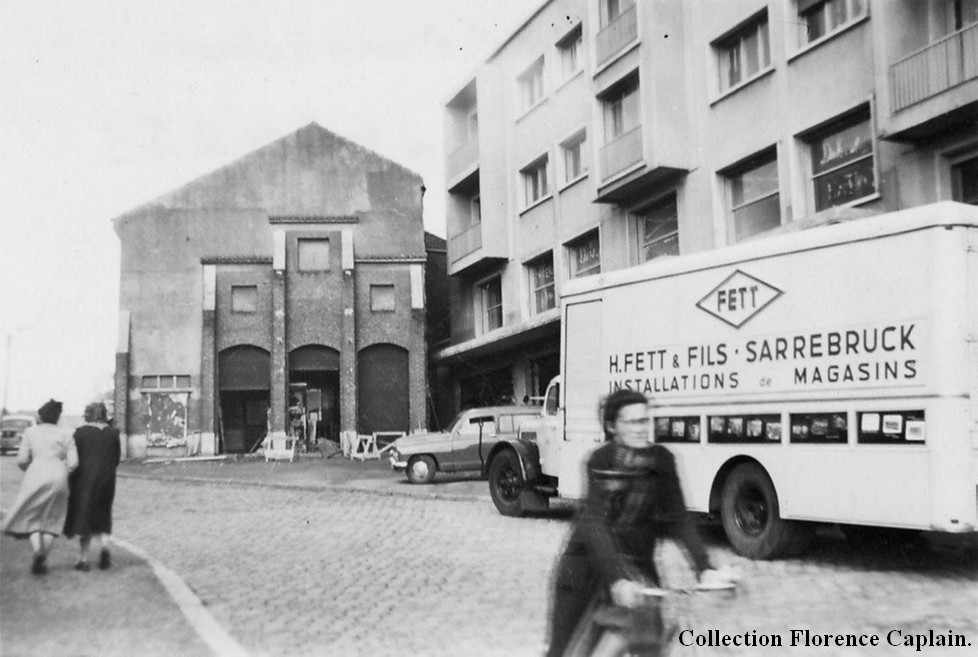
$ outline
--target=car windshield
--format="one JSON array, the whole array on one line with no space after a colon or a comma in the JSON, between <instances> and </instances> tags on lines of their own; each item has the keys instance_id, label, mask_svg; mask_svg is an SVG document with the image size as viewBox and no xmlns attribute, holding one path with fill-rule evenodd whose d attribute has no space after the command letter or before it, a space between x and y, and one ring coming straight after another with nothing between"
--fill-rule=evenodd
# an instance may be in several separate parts
<instances>
[{"instance_id":1,"label":"car windshield","mask_svg":"<svg viewBox=\"0 0 978 657\"><path fill-rule=\"evenodd\" d=\"M456 430L456 428L460 426L464 412L463 412L456 415L453 419L447 426L446 432L450 433Z\"/></svg>"},{"instance_id":2,"label":"car windshield","mask_svg":"<svg viewBox=\"0 0 978 657\"><path fill-rule=\"evenodd\" d=\"M4 419L0 424L3 429L9 429L20 430L25 429L31 426L31 421L26 419Z\"/></svg>"}]
</instances>

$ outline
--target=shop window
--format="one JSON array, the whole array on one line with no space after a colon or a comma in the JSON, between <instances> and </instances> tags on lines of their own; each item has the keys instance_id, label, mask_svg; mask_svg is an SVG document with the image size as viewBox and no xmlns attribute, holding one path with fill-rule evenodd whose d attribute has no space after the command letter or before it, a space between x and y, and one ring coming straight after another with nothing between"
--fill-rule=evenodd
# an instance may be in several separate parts
<instances>
[{"instance_id":1,"label":"shop window","mask_svg":"<svg viewBox=\"0 0 978 657\"><path fill-rule=\"evenodd\" d=\"M541 313L556 307L556 302L554 282L554 269L553 256L552 252L533 261L527 265L531 289L531 300L533 313Z\"/></svg>"},{"instance_id":2,"label":"shop window","mask_svg":"<svg viewBox=\"0 0 978 657\"><path fill-rule=\"evenodd\" d=\"M811 157L812 180L816 211L855 202L875 194L877 189L875 169L875 144L872 132L870 116L867 110L839 121L808 138Z\"/></svg>"},{"instance_id":3,"label":"shop window","mask_svg":"<svg viewBox=\"0 0 978 657\"><path fill-rule=\"evenodd\" d=\"M297 240L298 259L298 270L305 272L315 272L328 271L330 268L329 249L329 240L321 238L309 239L303 239L301 238Z\"/></svg>"},{"instance_id":4,"label":"shop window","mask_svg":"<svg viewBox=\"0 0 978 657\"><path fill-rule=\"evenodd\" d=\"M503 325L502 293L501 286L501 279L497 277L481 284L479 288L482 305L483 315L483 325L484 331L488 331L499 328Z\"/></svg>"},{"instance_id":5,"label":"shop window","mask_svg":"<svg viewBox=\"0 0 978 657\"><path fill-rule=\"evenodd\" d=\"M835 413L790 414L790 443L844 444L848 441L847 429L847 418L844 412Z\"/></svg>"},{"instance_id":6,"label":"shop window","mask_svg":"<svg viewBox=\"0 0 978 657\"><path fill-rule=\"evenodd\" d=\"M231 311L235 313L255 313L258 309L258 290L257 286L231 286Z\"/></svg>"},{"instance_id":7,"label":"shop window","mask_svg":"<svg viewBox=\"0 0 978 657\"><path fill-rule=\"evenodd\" d=\"M518 81L520 94L521 110L525 112L541 101L544 95L544 58L541 56L519 76Z\"/></svg>"},{"instance_id":8,"label":"shop window","mask_svg":"<svg viewBox=\"0 0 978 657\"><path fill-rule=\"evenodd\" d=\"M798 0L798 14L805 31L805 42L810 43L823 38L866 16L868 0Z\"/></svg>"},{"instance_id":9,"label":"shop window","mask_svg":"<svg viewBox=\"0 0 978 657\"><path fill-rule=\"evenodd\" d=\"M770 68L771 64L768 25L766 12L730 35L716 41L713 45L717 58L719 69L720 93L725 92L744 83Z\"/></svg>"},{"instance_id":10,"label":"shop window","mask_svg":"<svg viewBox=\"0 0 978 657\"><path fill-rule=\"evenodd\" d=\"M780 443L782 432L780 415L771 414L712 416L708 418L709 426L708 442L713 443Z\"/></svg>"},{"instance_id":11,"label":"shop window","mask_svg":"<svg viewBox=\"0 0 978 657\"><path fill-rule=\"evenodd\" d=\"M547 171L548 161L547 156L543 156L531 164L520 171L524 190L524 207L528 207L541 200L549 195L549 191Z\"/></svg>"},{"instance_id":12,"label":"shop window","mask_svg":"<svg viewBox=\"0 0 978 657\"><path fill-rule=\"evenodd\" d=\"M895 411L861 412L857 414L857 427L858 443L863 444L914 445L923 445L926 441L926 433L925 414L921 409L916 411Z\"/></svg>"},{"instance_id":13,"label":"shop window","mask_svg":"<svg viewBox=\"0 0 978 657\"><path fill-rule=\"evenodd\" d=\"M596 230L567 245L570 257L571 277L575 278L600 273L601 269L599 234Z\"/></svg>"},{"instance_id":14,"label":"shop window","mask_svg":"<svg viewBox=\"0 0 978 657\"><path fill-rule=\"evenodd\" d=\"M777 158L775 152L771 152L725 173L729 188L729 211L733 224L734 241L738 241L777 227L781 225Z\"/></svg>"},{"instance_id":15,"label":"shop window","mask_svg":"<svg viewBox=\"0 0 978 657\"><path fill-rule=\"evenodd\" d=\"M700 420L699 416L686 416L682 417L656 417L654 424L654 443L681 443L688 442L699 443L701 434Z\"/></svg>"},{"instance_id":16,"label":"shop window","mask_svg":"<svg viewBox=\"0 0 978 657\"><path fill-rule=\"evenodd\" d=\"M586 147L587 143L586 138L586 131L582 131L560 144L563 155L564 165L564 183L569 183L585 175L588 171L587 154Z\"/></svg>"},{"instance_id":17,"label":"shop window","mask_svg":"<svg viewBox=\"0 0 978 657\"><path fill-rule=\"evenodd\" d=\"M672 194L666 201L658 203L635 213L637 221L639 246L639 261L644 262L662 256L679 254L678 226L678 217L676 197Z\"/></svg>"},{"instance_id":18,"label":"shop window","mask_svg":"<svg viewBox=\"0 0 978 657\"><path fill-rule=\"evenodd\" d=\"M370 285L370 307L372 312L395 312L395 285Z\"/></svg>"},{"instance_id":19,"label":"shop window","mask_svg":"<svg viewBox=\"0 0 978 657\"><path fill-rule=\"evenodd\" d=\"M578 24L571 32L558 42L557 47L559 53L561 64L561 74L563 80L568 80L577 73L582 70L583 60L582 56L583 52L582 25Z\"/></svg>"}]
</instances>

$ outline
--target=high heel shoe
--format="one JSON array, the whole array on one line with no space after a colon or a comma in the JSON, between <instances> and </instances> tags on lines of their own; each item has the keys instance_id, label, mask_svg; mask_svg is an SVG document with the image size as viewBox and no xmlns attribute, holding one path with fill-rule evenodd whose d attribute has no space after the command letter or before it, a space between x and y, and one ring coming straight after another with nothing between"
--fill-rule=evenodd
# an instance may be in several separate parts
<instances>
[{"instance_id":1,"label":"high heel shoe","mask_svg":"<svg viewBox=\"0 0 978 657\"><path fill-rule=\"evenodd\" d=\"M110 554L108 549L102 549L100 553L99 564L99 570L108 570L111 566L111 559Z\"/></svg>"},{"instance_id":2,"label":"high heel shoe","mask_svg":"<svg viewBox=\"0 0 978 657\"><path fill-rule=\"evenodd\" d=\"M43 575L48 573L48 569L46 565L46 557L42 553L37 555L34 555L31 569L31 573L35 575Z\"/></svg>"}]
</instances>

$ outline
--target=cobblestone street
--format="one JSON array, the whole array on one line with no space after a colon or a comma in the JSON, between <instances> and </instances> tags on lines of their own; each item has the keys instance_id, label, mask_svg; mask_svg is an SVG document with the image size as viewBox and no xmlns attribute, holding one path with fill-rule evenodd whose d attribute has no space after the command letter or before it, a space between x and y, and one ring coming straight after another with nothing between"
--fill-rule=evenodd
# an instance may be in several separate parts
<instances>
[{"instance_id":1,"label":"cobblestone street","mask_svg":"<svg viewBox=\"0 0 978 657\"><path fill-rule=\"evenodd\" d=\"M127 538L143 546L182 575L231 633L255 655L539 655L544 641L548 574L568 526L560 519L513 519L501 517L486 501L446 501L345 492L288 491L213 485L179 485L125 480L120 498L118 523ZM787 644L790 629L809 629L818 633L886 633L895 628L907 633L964 633L973 644L978 637L978 568L973 557L954 552L912 553L884 558L853 552L845 542L824 540L804 559L754 563L734 556L719 540L710 543L713 560L735 564L746 575L735 600L701 594L691 603L691 629L704 634L711 628L732 634L754 631L781 635ZM716 649L679 648L680 654L757 654L758 647ZM860 654L860 649L795 649L802 654ZM914 650L884 646L864 649L866 654L904 654Z\"/></svg>"},{"instance_id":2,"label":"cobblestone street","mask_svg":"<svg viewBox=\"0 0 978 657\"><path fill-rule=\"evenodd\" d=\"M437 499L421 487L407 487L408 494L384 494L377 491L275 487L126 477L120 480L116 508L116 536L140 547L181 576L219 622L252 655L313 655L528 656L541 654L546 632L549 573L568 528L566 512L543 518L506 519L484 498ZM745 575L737 594L700 594L687 598L680 625L696 634L778 634L788 649L766 651L770 654L857 655L919 654L913 649L886 645L887 632L962 634L974 645L978 636L978 562L973 551L941 548L931 552L895 548L889 557L853 549L837 535L823 533L805 558L755 563L732 555L723 540L706 529L708 545L714 564L731 563ZM882 646L866 648L790 648L791 629L824 633L879 634ZM755 655L765 651L759 647L677 647L673 655ZM667 545L662 558L674 582L689 577L675 548ZM12 459L4 459L4 501L13 493ZM974 646L947 650L925 648L920 654L974 654Z\"/></svg>"}]
</instances>

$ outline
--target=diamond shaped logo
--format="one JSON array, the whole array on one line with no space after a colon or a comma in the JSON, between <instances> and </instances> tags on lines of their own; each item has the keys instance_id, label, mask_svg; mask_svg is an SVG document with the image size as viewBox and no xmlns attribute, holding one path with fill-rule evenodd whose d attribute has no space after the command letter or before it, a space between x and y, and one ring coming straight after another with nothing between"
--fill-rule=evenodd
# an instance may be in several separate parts
<instances>
[{"instance_id":1,"label":"diamond shaped logo","mask_svg":"<svg viewBox=\"0 0 978 657\"><path fill-rule=\"evenodd\" d=\"M701 309L736 328L741 326L781 295L783 291L775 287L737 269L696 304Z\"/></svg>"}]
</instances>

